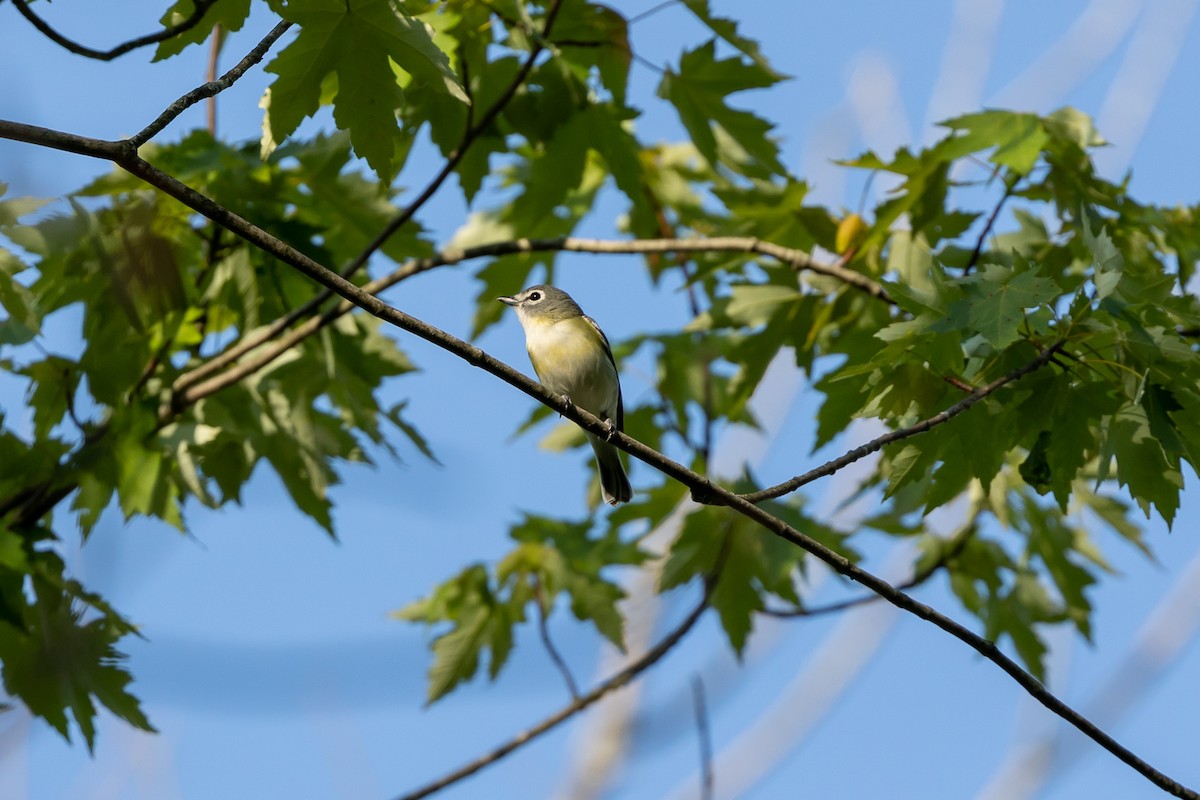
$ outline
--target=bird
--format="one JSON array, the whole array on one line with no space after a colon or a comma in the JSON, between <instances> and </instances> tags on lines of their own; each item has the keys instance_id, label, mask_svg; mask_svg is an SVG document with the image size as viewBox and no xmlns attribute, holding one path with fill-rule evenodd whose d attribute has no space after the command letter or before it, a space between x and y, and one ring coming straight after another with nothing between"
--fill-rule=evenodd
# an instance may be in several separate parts
<instances>
[{"instance_id":1,"label":"bird","mask_svg":"<svg viewBox=\"0 0 1200 800\"><path fill-rule=\"evenodd\" d=\"M546 388L605 421L616 431L623 431L623 405L617 367L607 338L600 328L565 291L549 285L534 285L514 295L496 298L514 309L525 334L527 351L536 375ZM615 506L632 498L632 489L617 448L600 436L586 432L596 459L602 492L606 503Z\"/></svg>"}]
</instances>

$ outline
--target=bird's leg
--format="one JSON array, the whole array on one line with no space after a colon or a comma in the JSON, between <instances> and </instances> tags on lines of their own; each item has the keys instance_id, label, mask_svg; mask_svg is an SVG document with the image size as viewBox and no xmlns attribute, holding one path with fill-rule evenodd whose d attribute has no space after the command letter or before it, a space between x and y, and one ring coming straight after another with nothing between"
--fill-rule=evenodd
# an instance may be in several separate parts
<instances>
[{"instance_id":1,"label":"bird's leg","mask_svg":"<svg viewBox=\"0 0 1200 800\"><path fill-rule=\"evenodd\" d=\"M616 427L611 418L606 418L602 421L605 428L605 441L611 442L617 431Z\"/></svg>"},{"instance_id":2,"label":"bird's leg","mask_svg":"<svg viewBox=\"0 0 1200 800\"><path fill-rule=\"evenodd\" d=\"M574 405L572 400L569 395L564 393L560 396L562 401L565 406L569 407ZM563 412L564 411L560 410L560 419L563 415Z\"/></svg>"}]
</instances>

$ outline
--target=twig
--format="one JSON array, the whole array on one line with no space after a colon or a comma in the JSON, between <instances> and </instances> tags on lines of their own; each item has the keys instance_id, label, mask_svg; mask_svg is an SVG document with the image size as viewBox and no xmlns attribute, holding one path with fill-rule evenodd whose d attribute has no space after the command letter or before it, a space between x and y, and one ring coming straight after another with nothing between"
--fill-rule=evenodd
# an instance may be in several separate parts
<instances>
[{"instance_id":1,"label":"twig","mask_svg":"<svg viewBox=\"0 0 1200 800\"><path fill-rule=\"evenodd\" d=\"M819 478L830 475L891 443L922 433L948 421L1004 386L1046 365L1065 344L1065 340L1058 340L1033 360L980 388L939 413L907 427L895 430L874 439L822 465L782 483L756 492L740 495L741 499L755 504L787 494Z\"/></svg>"},{"instance_id":2,"label":"twig","mask_svg":"<svg viewBox=\"0 0 1200 800\"><path fill-rule=\"evenodd\" d=\"M985 241L990 234L1004 206L1015 190L1020 181L1020 176L1010 182L1006 182L1006 189L1002 196L993 209L983 229L980 233L973 251L964 269L964 274L970 273L980 258Z\"/></svg>"},{"instance_id":3,"label":"twig","mask_svg":"<svg viewBox=\"0 0 1200 800\"><path fill-rule=\"evenodd\" d=\"M712 757L711 735L706 708L704 686L699 673L692 676L693 705L695 714L700 752L701 774L701 800L712 800L714 793L714 779Z\"/></svg>"},{"instance_id":4,"label":"twig","mask_svg":"<svg viewBox=\"0 0 1200 800\"><path fill-rule=\"evenodd\" d=\"M471 775L503 758L520 747L551 730L611 692L628 684L636 677L657 662L681 639L691 630L708 606L709 594L707 590L701 601L681 623L641 657L581 697L535 725L523 731L489 752L433 782L402 796L397 800L419 800Z\"/></svg>"},{"instance_id":5,"label":"twig","mask_svg":"<svg viewBox=\"0 0 1200 800\"><path fill-rule=\"evenodd\" d=\"M579 701L580 695L577 684L569 668L561 654L553 643L549 633L546 609L545 610L542 584L534 577L535 604L537 608L539 635L548 654L562 676L570 694L573 700Z\"/></svg>"},{"instance_id":6,"label":"twig","mask_svg":"<svg viewBox=\"0 0 1200 800\"><path fill-rule=\"evenodd\" d=\"M251 67L260 62L269 49L290 27L292 23L283 20L275 26L245 57L219 79L207 82L185 94L170 105L152 122L140 131L126 140L136 148L144 144L164 129L186 109L205 99L214 97L232 85Z\"/></svg>"},{"instance_id":7,"label":"twig","mask_svg":"<svg viewBox=\"0 0 1200 800\"><path fill-rule=\"evenodd\" d=\"M906 591L924 584L961 552L970 538L976 521L982 510L982 506L978 506L965 526L961 528L956 540L938 559L914 575L908 580L895 585L896 590ZM831 613L836 613L883 599L880 595L870 593L829 603L821 606L780 609L769 607L759 612L767 616L786 619L791 618L820 616Z\"/></svg>"},{"instance_id":8,"label":"twig","mask_svg":"<svg viewBox=\"0 0 1200 800\"><path fill-rule=\"evenodd\" d=\"M999 667L1035 699L1164 791L1189 800L1200 800L1200 795L1153 767L1057 697L992 642L915 599L739 495L724 488L622 432L613 430L609 424L554 393L473 345L385 303L309 257L139 157L129 142L109 142L18 123L0 121L0 137L111 160L134 176L155 187L305 275L331 289L383 321L415 335L480 368L573 421L587 432L606 437L613 445L688 487L697 502L726 506L819 559L844 576L883 596L888 602L936 626L971 647ZM1041 355L1054 354L1056 345ZM593 702L587 694L579 702ZM518 747L522 739L504 747Z\"/></svg>"},{"instance_id":9,"label":"twig","mask_svg":"<svg viewBox=\"0 0 1200 800\"><path fill-rule=\"evenodd\" d=\"M72 371L68 368L63 370L63 377L65 392L65 406L68 417L80 432L86 436L87 430L77 415L75 407L75 391L76 387L72 379Z\"/></svg>"},{"instance_id":10,"label":"twig","mask_svg":"<svg viewBox=\"0 0 1200 800\"><path fill-rule=\"evenodd\" d=\"M175 25L166 28L160 31L130 40L104 51L94 49L78 43L59 33L29 8L26 0L12 0L13 5L21 15L43 34L64 48L76 54L103 61L109 61L133 50L163 41L196 26L218 0L194 0L194 6L191 15Z\"/></svg>"},{"instance_id":11,"label":"twig","mask_svg":"<svg viewBox=\"0 0 1200 800\"><path fill-rule=\"evenodd\" d=\"M632 25L641 21L667 8L680 2L680 0L664 0L651 8L627 19L627 25Z\"/></svg>"}]
</instances>

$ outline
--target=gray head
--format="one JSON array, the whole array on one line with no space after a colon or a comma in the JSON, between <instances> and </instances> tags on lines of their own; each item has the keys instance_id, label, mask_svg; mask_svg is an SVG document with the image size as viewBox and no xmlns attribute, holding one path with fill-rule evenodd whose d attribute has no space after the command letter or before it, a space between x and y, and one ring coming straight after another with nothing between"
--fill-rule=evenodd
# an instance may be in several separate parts
<instances>
[{"instance_id":1,"label":"gray head","mask_svg":"<svg viewBox=\"0 0 1200 800\"><path fill-rule=\"evenodd\" d=\"M522 324L532 320L545 323L554 323L566 319L583 316L583 312L575 301L564 291L548 285L537 285L528 288L513 296L504 296L497 299L515 309Z\"/></svg>"}]
</instances>

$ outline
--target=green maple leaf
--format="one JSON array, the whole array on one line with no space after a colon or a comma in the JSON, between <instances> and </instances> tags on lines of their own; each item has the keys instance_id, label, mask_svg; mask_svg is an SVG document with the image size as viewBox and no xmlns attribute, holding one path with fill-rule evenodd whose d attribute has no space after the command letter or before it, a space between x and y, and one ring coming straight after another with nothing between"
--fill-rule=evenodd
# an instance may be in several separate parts
<instances>
[{"instance_id":1,"label":"green maple leaf","mask_svg":"<svg viewBox=\"0 0 1200 800\"><path fill-rule=\"evenodd\" d=\"M208 39L216 25L220 24L226 33L240 30L250 12L250 0L218 0L209 7L196 25L158 44L153 60L159 61L178 54L190 45L201 43ZM195 0L177 0L164 14L160 21L164 27L169 27L180 23L191 16L195 7Z\"/></svg>"},{"instance_id":2,"label":"green maple leaf","mask_svg":"<svg viewBox=\"0 0 1200 800\"><path fill-rule=\"evenodd\" d=\"M728 95L745 90L769 87L780 80L777 74L761 66L734 58L719 60L715 59L715 40L683 54L678 72L668 70L660 83L658 95L672 103L698 150L713 165L720 163L755 177L765 177L786 172L778 158L778 146L769 136L772 125L751 112L730 108L726 102Z\"/></svg>"},{"instance_id":3,"label":"green maple leaf","mask_svg":"<svg viewBox=\"0 0 1200 800\"><path fill-rule=\"evenodd\" d=\"M336 124L349 131L354 149L385 181L393 177L396 142L402 137L395 112L404 100L400 81L392 65L424 84L444 91L464 102L470 102L449 65L448 57L435 45L428 27L421 21L400 13L392 0L292 0L288 4L272 3L278 14L300 26L300 35L265 68L278 76L264 100L267 112L264 124L264 149L268 151L295 131L301 121L317 111L324 93L337 83L332 99Z\"/></svg>"},{"instance_id":4,"label":"green maple leaf","mask_svg":"<svg viewBox=\"0 0 1200 800\"><path fill-rule=\"evenodd\" d=\"M1081 216L1083 224L1083 234L1085 244L1093 256L1095 264L1094 282L1096 287L1096 300L1102 300L1115 290L1124 273L1124 259L1106 230L1102 228L1098 233L1094 234L1088 222L1088 218L1086 214Z\"/></svg>"},{"instance_id":5,"label":"green maple leaf","mask_svg":"<svg viewBox=\"0 0 1200 800\"><path fill-rule=\"evenodd\" d=\"M714 16L711 11L708 0L683 0L683 4L711 30L725 41L749 57L758 65L780 79L787 77L773 69L761 51L758 42L742 35L738 30L738 24L736 20L724 17Z\"/></svg>"},{"instance_id":6,"label":"green maple leaf","mask_svg":"<svg viewBox=\"0 0 1200 800\"><path fill-rule=\"evenodd\" d=\"M996 264L988 264L978 273L969 277L968 302L968 323L998 349L1003 349L1020 338L1018 329L1025 317L1026 309L1037 307L1054 299L1060 291L1056 283L1048 278L1038 277L1032 270L1020 271Z\"/></svg>"},{"instance_id":7,"label":"green maple leaf","mask_svg":"<svg viewBox=\"0 0 1200 800\"><path fill-rule=\"evenodd\" d=\"M753 626L753 616L764 609L764 594L769 593L793 603L800 602L791 582L803 554L799 550L740 517L735 517L718 509L705 508L693 513L685 521L660 575L660 589L665 590L684 584L693 578L711 576L719 569L719 577L710 597L710 604L717 613L731 645L740 658Z\"/></svg>"},{"instance_id":8,"label":"green maple leaf","mask_svg":"<svg viewBox=\"0 0 1200 800\"><path fill-rule=\"evenodd\" d=\"M435 640L432 648L434 660L429 670L429 681L427 702L432 703L446 694L462 681L470 679L476 673L480 654L485 644L489 618L488 609L478 606L456 621L455 627Z\"/></svg>"},{"instance_id":9,"label":"green maple leaf","mask_svg":"<svg viewBox=\"0 0 1200 800\"><path fill-rule=\"evenodd\" d=\"M988 110L951 119L939 124L960 134L948 139L940 147L946 157L954 158L995 147L989 160L999 165L1005 166L1020 174L1027 174L1037 162L1042 151L1051 138L1044 129L1042 121L1037 115L999 110Z\"/></svg>"},{"instance_id":10,"label":"green maple leaf","mask_svg":"<svg viewBox=\"0 0 1200 800\"><path fill-rule=\"evenodd\" d=\"M433 703L476 674L484 651L490 650L489 674L494 680L508 658L513 644L512 627L524 617L519 603L505 602L494 593L486 568L476 563L439 586L432 594L392 613L394 618L432 625L450 621L451 626L434 640L432 648L434 658L428 673L429 680L427 702Z\"/></svg>"},{"instance_id":11,"label":"green maple leaf","mask_svg":"<svg viewBox=\"0 0 1200 800\"><path fill-rule=\"evenodd\" d=\"M1177 460L1168 459L1162 444L1154 435L1145 409L1141 406L1129 403L1116 416L1111 431L1111 445L1116 458L1118 481L1127 487L1149 519L1151 503L1170 528L1180 502L1179 496L1183 486L1183 479Z\"/></svg>"},{"instance_id":12,"label":"green maple leaf","mask_svg":"<svg viewBox=\"0 0 1200 800\"><path fill-rule=\"evenodd\" d=\"M70 600L43 584L37 584L38 612L27 615L25 631L19 631L0 621L0 660L3 664L3 681L5 690L21 699L33 713L43 718L63 736L69 738L68 709L91 750L95 740L96 700L130 724L147 731L154 730L140 708L138 700L126 689L133 678L119 665L124 658L113 646L124 632L103 618L82 623L79 612L72 609Z\"/></svg>"}]
</instances>

